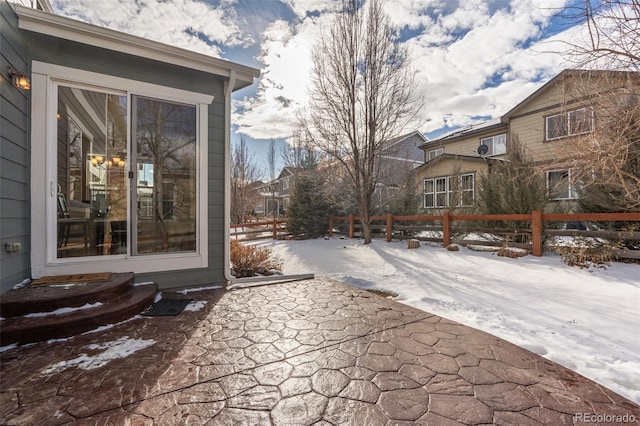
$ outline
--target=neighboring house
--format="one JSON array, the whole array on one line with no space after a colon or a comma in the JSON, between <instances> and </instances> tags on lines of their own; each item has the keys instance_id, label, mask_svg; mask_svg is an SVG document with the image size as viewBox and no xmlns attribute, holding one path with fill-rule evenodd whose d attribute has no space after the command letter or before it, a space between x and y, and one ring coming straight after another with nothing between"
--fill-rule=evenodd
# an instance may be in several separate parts
<instances>
[{"instance_id":1,"label":"neighboring house","mask_svg":"<svg viewBox=\"0 0 640 426\"><path fill-rule=\"evenodd\" d=\"M385 141L381 152L379 165L380 169L373 200L375 214L381 214L389 212L398 213L407 213L397 210L408 192L413 193L415 190L411 184L413 179L413 170L423 164L424 153L420 147L429 141L420 131L414 131Z\"/></svg>"},{"instance_id":2,"label":"neighboring house","mask_svg":"<svg viewBox=\"0 0 640 426\"><path fill-rule=\"evenodd\" d=\"M53 14L48 1L25 1L31 8L0 1L2 49L1 132L2 143L0 184L1 216L1 292L26 279L49 275L95 272L134 272L139 280L155 281L162 288L226 281L228 272L228 170L231 92L251 84L259 70ZM16 87L22 76L30 79L30 89Z\"/></svg>"},{"instance_id":3,"label":"neighboring house","mask_svg":"<svg viewBox=\"0 0 640 426\"><path fill-rule=\"evenodd\" d=\"M284 167L275 179L260 186L259 190L260 194L260 198L254 210L256 215L260 217L275 217L287 215L286 214L295 183L296 176L306 169L298 167Z\"/></svg>"},{"instance_id":4,"label":"neighboring house","mask_svg":"<svg viewBox=\"0 0 640 426\"><path fill-rule=\"evenodd\" d=\"M380 214L389 212L397 202L406 196L408 192L414 194L413 183L413 170L424 163L424 152L420 147L429 141L420 131L415 131L387 140L382 145L378 157L377 168L377 178L373 198L373 214ZM347 176L344 166L334 158L319 164L318 170L325 175L328 182L333 191L332 200L340 214L357 214L357 203L353 194L351 181Z\"/></svg>"},{"instance_id":5,"label":"neighboring house","mask_svg":"<svg viewBox=\"0 0 640 426\"><path fill-rule=\"evenodd\" d=\"M473 206L476 195L478 176L482 173L489 173L491 164L497 161L504 161L507 148L507 140L511 137L517 137L529 158L546 175L549 199L553 201L575 202L578 197L576 183L572 178L567 141L594 131L599 113L593 103L594 93L615 93L615 87L603 81L603 76L610 75L610 71L595 71L565 70L553 78L501 117L486 122L460 129L421 145L424 152L424 163L417 169L415 174L422 198L421 207L426 210Z\"/></svg>"}]
</instances>

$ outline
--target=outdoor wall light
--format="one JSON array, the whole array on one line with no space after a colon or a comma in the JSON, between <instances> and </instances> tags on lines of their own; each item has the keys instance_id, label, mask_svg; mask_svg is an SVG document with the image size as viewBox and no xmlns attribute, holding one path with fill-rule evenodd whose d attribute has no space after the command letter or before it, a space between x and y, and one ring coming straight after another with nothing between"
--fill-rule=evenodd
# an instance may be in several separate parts
<instances>
[{"instance_id":1,"label":"outdoor wall light","mask_svg":"<svg viewBox=\"0 0 640 426\"><path fill-rule=\"evenodd\" d=\"M30 90L30 80L26 75L21 73L17 71L12 67L8 67L7 72L12 82L17 88L25 90Z\"/></svg>"}]
</instances>

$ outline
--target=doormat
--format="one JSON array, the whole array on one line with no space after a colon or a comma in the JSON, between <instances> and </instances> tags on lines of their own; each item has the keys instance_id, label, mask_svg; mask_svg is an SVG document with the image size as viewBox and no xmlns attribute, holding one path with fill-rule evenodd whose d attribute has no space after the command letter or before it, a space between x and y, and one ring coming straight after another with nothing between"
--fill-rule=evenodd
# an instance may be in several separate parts
<instances>
[{"instance_id":1,"label":"doormat","mask_svg":"<svg viewBox=\"0 0 640 426\"><path fill-rule=\"evenodd\" d=\"M173 316L177 315L184 310L184 309L193 299L163 299L155 303L146 311L141 315L148 316Z\"/></svg>"},{"instance_id":2,"label":"doormat","mask_svg":"<svg viewBox=\"0 0 640 426\"><path fill-rule=\"evenodd\" d=\"M59 284L72 283L82 283L106 281L110 281L112 273L107 272L102 273L95 273L79 274L69 275L47 276L31 281L29 285Z\"/></svg>"}]
</instances>

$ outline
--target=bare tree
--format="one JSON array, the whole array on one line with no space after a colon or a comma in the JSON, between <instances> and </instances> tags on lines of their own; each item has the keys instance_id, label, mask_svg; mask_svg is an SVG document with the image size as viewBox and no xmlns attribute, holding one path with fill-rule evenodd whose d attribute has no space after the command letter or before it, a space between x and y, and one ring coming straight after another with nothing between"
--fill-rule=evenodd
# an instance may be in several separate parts
<instances>
[{"instance_id":1,"label":"bare tree","mask_svg":"<svg viewBox=\"0 0 640 426\"><path fill-rule=\"evenodd\" d=\"M582 39L574 39L567 42L568 47L567 56L580 68L592 68L640 71L640 0L604 0L595 2L591 0L583 0L572 7L568 7L565 14L572 21L583 24L585 30Z\"/></svg>"},{"instance_id":2,"label":"bare tree","mask_svg":"<svg viewBox=\"0 0 640 426\"><path fill-rule=\"evenodd\" d=\"M259 195L256 188L251 185L258 181L261 174L261 172L253 156L249 151L246 142L245 137L241 136L240 143L233 150L231 156L231 177L230 181L231 197L231 219L233 223L244 223L247 216L255 206L259 200Z\"/></svg>"},{"instance_id":3,"label":"bare tree","mask_svg":"<svg viewBox=\"0 0 640 426\"><path fill-rule=\"evenodd\" d=\"M562 165L571 171L571 180L577 188L583 208L590 211L640 211L640 74L636 72L604 71L576 71L567 76L572 80L566 84L571 88L571 95L566 97L564 109L568 111L569 125L583 131L579 134L567 139L562 145L561 151Z\"/></svg>"},{"instance_id":4,"label":"bare tree","mask_svg":"<svg viewBox=\"0 0 640 426\"><path fill-rule=\"evenodd\" d=\"M282 149L281 155L286 167L293 167L303 169L312 169L317 165L320 159L320 156L310 140L306 137L304 132L301 129L294 132L292 136L288 139L286 144Z\"/></svg>"},{"instance_id":5,"label":"bare tree","mask_svg":"<svg viewBox=\"0 0 640 426\"><path fill-rule=\"evenodd\" d=\"M344 167L346 176L353 189L362 223L365 244L371 243L370 215L373 194L378 180L380 153L384 146L384 142L402 131L416 115L419 109L414 80L407 49L399 44L397 33L384 13L379 0L369 0L365 6L363 0L344 0L341 12L336 15L328 31L323 33L313 52L312 89L309 113L303 124L315 146Z\"/></svg>"},{"instance_id":6,"label":"bare tree","mask_svg":"<svg viewBox=\"0 0 640 426\"><path fill-rule=\"evenodd\" d=\"M594 70L569 72L562 82L565 94L562 100L568 118L577 117L581 107L586 107L588 112L581 120L585 130L578 135L567 139L563 146L561 158L566 158L562 165L570 169L572 182L579 188L582 207L588 210L608 211L640 211L640 78L638 74L640 67L640 0L605 0L597 2L582 0L567 13L572 20L584 24L584 37L567 42L568 47L565 56L580 68Z\"/></svg>"},{"instance_id":7,"label":"bare tree","mask_svg":"<svg viewBox=\"0 0 640 426\"><path fill-rule=\"evenodd\" d=\"M272 138L270 141L267 154L267 162L269 173L270 184L269 186L271 194L271 204L274 210L273 213L274 217L279 217L279 207L276 201L276 189L275 185L276 171L276 141Z\"/></svg>"}]
</instances>

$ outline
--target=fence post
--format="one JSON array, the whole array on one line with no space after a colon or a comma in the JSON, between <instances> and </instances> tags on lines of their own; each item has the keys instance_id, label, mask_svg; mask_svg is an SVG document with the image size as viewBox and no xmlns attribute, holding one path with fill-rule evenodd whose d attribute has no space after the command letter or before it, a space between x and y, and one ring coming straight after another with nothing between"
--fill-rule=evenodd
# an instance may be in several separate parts
<instances>
[{"instance_id":1,"label":"fence post","mask_svg":"<svg viewBox=\"0 0 640 426\"><path fill-rule=\"evenodd\" d=\"M534 210L532 213L532 225L531 229L532 235L531 234L532 254L534 256L542 256L542 218L542 211L538 210Z\"/></svg>"},{"instance_id":2,"label":"fence post","mask_svg":"<svg viewBox=\"0 0 640 426\"><path fill-rule=\"evenodd\" d=\"M332 237L333 235L333 216L330 216L329 221L329 237Z\"/></svg>"},{"instance_id":3,"label":"fence post","mask_svg":"<svg viewBox=\"0 0 640 426\"><path fill-rule=\"evenodd\" d=\"M393 222L392 215L391 213L387 213L386 218L386 241L391 243L392 239L392 226Z\"/></svg>"},{"instance_id":4,"label":"fence post","mask_svg":"<svg viewBox=\"0 0 640 426\"><path fill-rule=\"evenodd\" d=\"M273 239L276 240L277 238L277 221L274 217L273 224Z\"/></svg>"},{"instance_id":5,"label":"fence post","mask_svg":"<svg viewBox=\"0 0 640 426\"><path fill-rule=\"evenodd\" d=\"M444 211L442 217L443 239L443 247L446 247L445 248L450 245L451 241L450 234L451 236L450 220L450 216L448 211Z\"/></svg>"},{"instance_id":6,"label":"fence post","mask_svg":"<svg viewBox=\"0 0 640 426\"><path fill-rule=\"evenodd\" d=\"M355 215L351 214L349 216L349 225L348 236L350 239L354 238L354 216Z\"/></svg>"}]
</instances>

